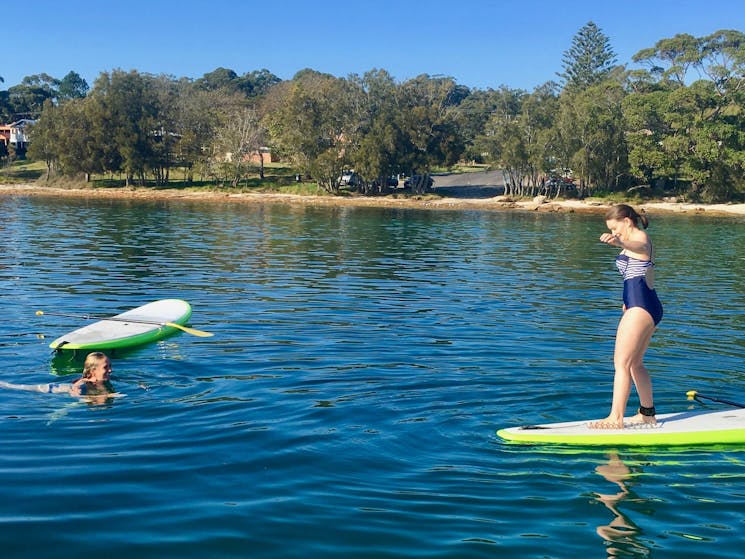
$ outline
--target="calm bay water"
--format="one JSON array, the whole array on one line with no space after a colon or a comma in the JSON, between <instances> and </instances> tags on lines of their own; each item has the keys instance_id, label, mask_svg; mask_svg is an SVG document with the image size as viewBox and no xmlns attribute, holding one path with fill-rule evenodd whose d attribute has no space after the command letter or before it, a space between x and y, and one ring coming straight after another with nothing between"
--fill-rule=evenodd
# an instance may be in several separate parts
<instances>
[{"instance_id":1,"label":"calm bay water","mask_svg":"<svg viewBox=\"0 0 745 559\"><path fill-rule=\"evenodd\" d=\"M500 426L605 416L611 396L613 336L620 308L620 279L613 268L614 251L596 241L604 227L600 216L464 211L428 211L270 206L210 203L0 198L0 285L4 321L0 333L1 380L30 384L72 379L81 362L53 357L46 344L81 323L72 318L34 316L35 311L112 314L158 298L181 297L193 304L192 326L216 333L212 339L182 335L113 357L115 388L127 396L102 405L81 404L65 396L0 390L0 538L3 558L65 558L100 553L112 558L357 557L732 557L740 554L745 520L745 448L575 450L504 444L493 433ZM685 391L696 389L745 400L745 252L745 219L653 215L651 231L657 252L657 285L667 312L646 360L655 382L657 408L666 412L686 410Z\"/></svg>"}]
</instances>

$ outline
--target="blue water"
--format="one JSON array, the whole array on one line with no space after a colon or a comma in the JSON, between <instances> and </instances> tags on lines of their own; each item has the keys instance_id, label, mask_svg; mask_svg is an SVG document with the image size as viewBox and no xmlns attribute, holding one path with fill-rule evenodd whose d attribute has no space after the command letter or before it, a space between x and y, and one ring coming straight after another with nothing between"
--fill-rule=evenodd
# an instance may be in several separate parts
<instances>
[{"instance_id":1,"label":"blue water","mask_svg":"<svg viewBox=\"0 0 745 559\"><path fill-rule=\"evenodd\" d=\"M82 322L71 318L34 315L34 311L113 314L158 298L180 297L193 303L192 326L215 333L212 339L180 334L157 344L113 356L113 385L126 396L95 406L64 396L0 390L0 539L3 558L135 557L142 558L333 557L563 558L600 557L730 558L740 554L745 518L745 448L574 449L505 444L494 435L499 426L603 417L609 408L614 333L620 310L620 281L613 267L614 250L596 241L604 229L601 216L510 212L329 208L186 201L156 202L0 197L1 380L26 384L72 380L80 361L53 357L46 344ZM657 253L657 286L667 312L647 357L661 413L704 407L684 400L689 388L745 400L745 253L745 219L654 214L651 229Z\"/></svg>"}]
</instances>

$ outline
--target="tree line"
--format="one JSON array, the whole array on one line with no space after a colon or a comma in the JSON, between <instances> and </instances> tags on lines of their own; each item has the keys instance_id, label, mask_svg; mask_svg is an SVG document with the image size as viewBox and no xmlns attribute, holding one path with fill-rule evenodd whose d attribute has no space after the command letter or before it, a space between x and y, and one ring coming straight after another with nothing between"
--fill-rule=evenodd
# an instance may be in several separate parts
<instances>
[{"instance_id":1,"label":"tree line","mask_svg":"<svg viewBox=\"0 0 745 559\"><path fill-rule=\"evenodd\" d=\"M647 187L703 201L741 200L745 191L745 34L725 29L704 37L681 34L661 40L633 56L637 69L618 64L610 42L598 26L591 21L578 31L564 55L558 76L530 92L505 86L494 89L471 89L448 77L423 75L399 83L382 68L341 78L307 69L284 81L264 69L241 75L221 67L197 80L116 70L101 74L90 89L73 74L58 82L47 76L33 76L0 95L0 115L25 113L39 120L32 128L29 156L46 162L50 175L122 174L128 182L165 184L177 168L187 183L197 175L236 185L250 172L263 172L247 159L265 147L330 193L340 193L339 178L345 169L353 169L361 179L357 188L364 194L382 193L391 175L412 174L414 192L427 191L430 172L464 161L483 162L505 170L509 177L507 194L528 195L541 191L557 196L568 183L559 179L571 174L579 196Z\"/></svg>"}]
</instances>

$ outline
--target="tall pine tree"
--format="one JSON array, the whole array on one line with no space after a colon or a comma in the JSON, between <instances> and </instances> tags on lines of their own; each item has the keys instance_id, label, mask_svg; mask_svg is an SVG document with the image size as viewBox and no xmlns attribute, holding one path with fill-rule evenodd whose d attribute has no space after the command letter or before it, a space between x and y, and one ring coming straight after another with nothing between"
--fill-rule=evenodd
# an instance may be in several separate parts
<instances>
[{"instance_id":1,"label":"tall pine tree","mask_svg":"<svg viewBox=\"0 0 745 559\"><path fill-rule=\"evenodd\" d=\"M590 21L573 37L572 46L564 52L562 65L564 72L557 75L564 79L565 88L573 90L583 90L601 82L609 75L616 63L616 56L607 37L594 22Z\"/></svg>"}]
</instances>

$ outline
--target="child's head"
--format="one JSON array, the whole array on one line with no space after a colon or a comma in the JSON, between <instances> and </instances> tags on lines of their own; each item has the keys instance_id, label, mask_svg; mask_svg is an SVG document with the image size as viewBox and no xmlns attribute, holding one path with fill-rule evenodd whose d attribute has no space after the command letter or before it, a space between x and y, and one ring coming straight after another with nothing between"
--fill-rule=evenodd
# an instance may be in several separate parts
<instances>
[{"instance_id":1,"label":"child's head","mask_svg":"<svg viewBox=\"0 0 745 559\"><path fill-rule=\"evenodd\" d=\"M85 360L82 374L83 378L95 381L101 381L108 380L108 377L111 371L111 364L109 359L103 352L93 352L88 354Z\"/></svg>"}]
</instances>

